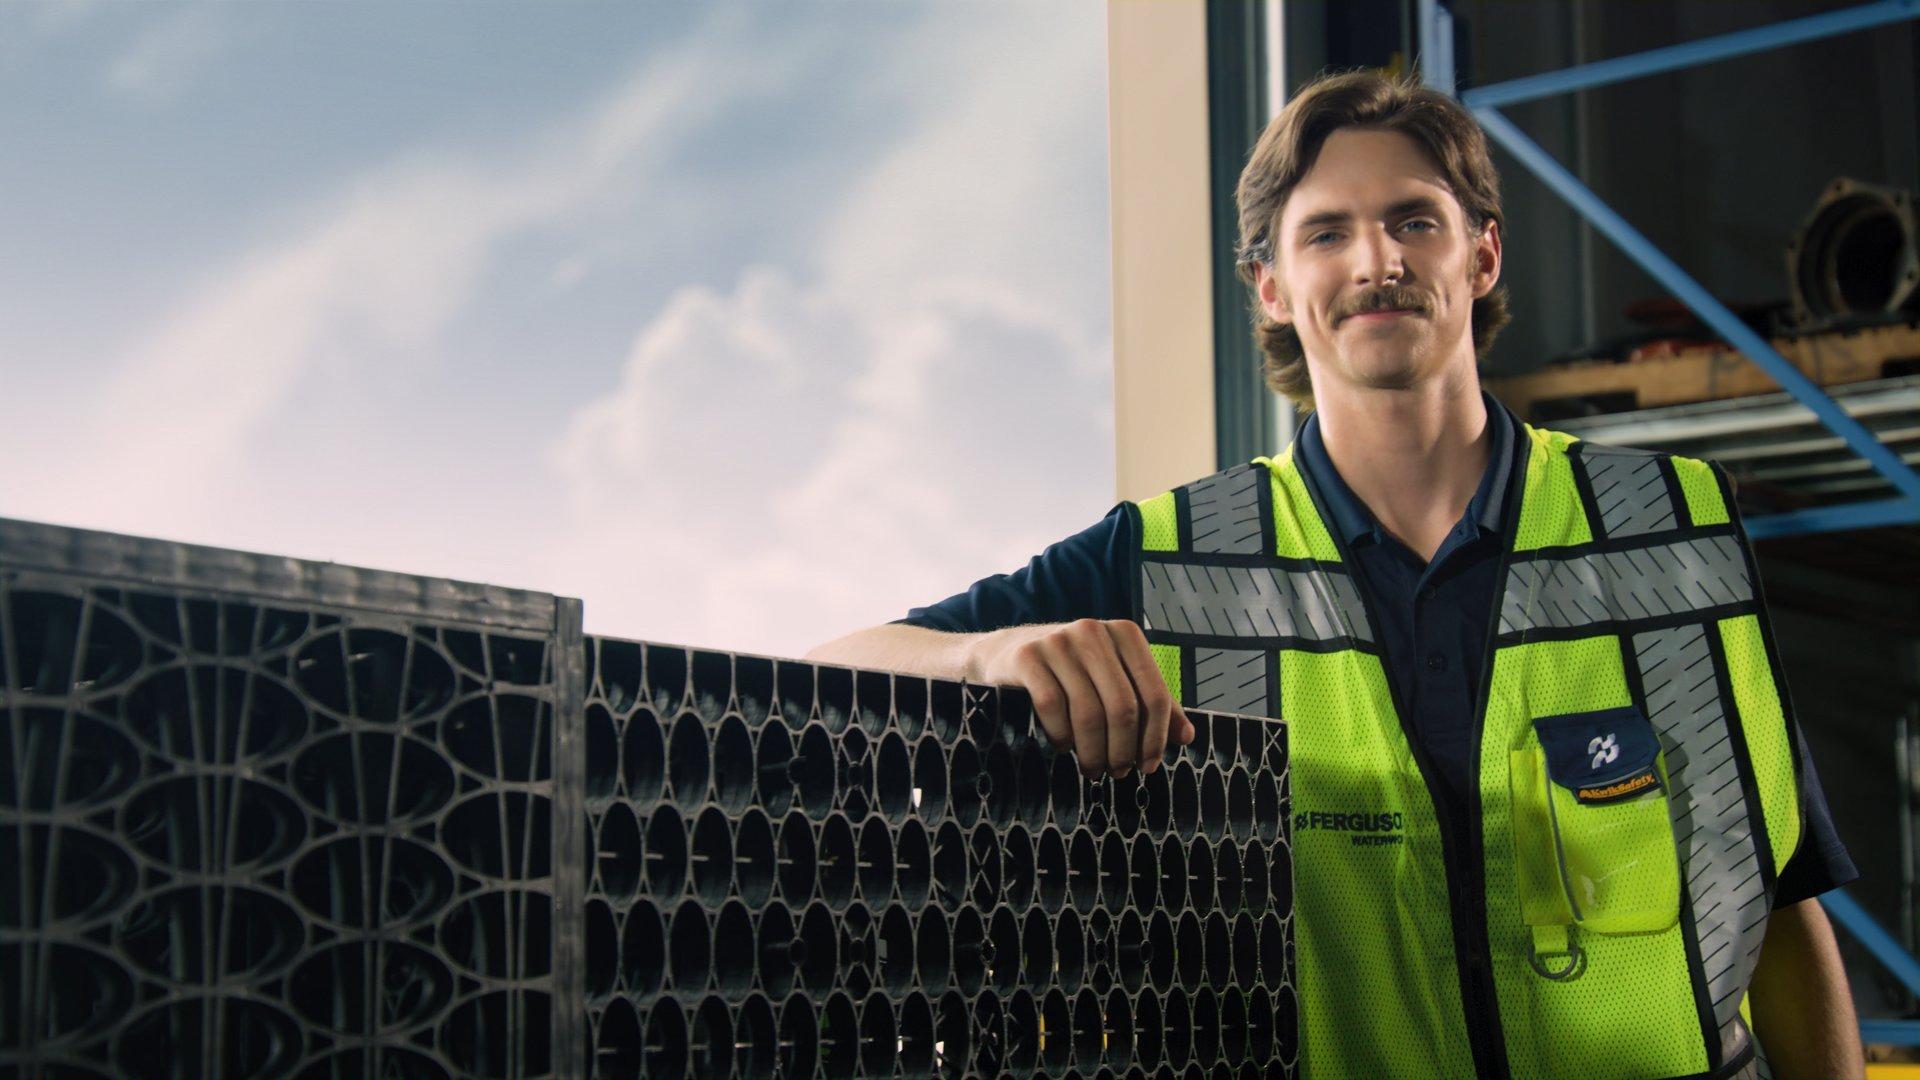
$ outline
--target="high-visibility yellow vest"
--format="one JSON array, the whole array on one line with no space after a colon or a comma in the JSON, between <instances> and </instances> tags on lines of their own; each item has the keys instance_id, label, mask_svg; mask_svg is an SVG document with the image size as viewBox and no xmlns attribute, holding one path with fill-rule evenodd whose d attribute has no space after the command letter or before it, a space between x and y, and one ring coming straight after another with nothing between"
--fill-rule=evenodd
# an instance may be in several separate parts
<instances>
[{"instance_id":1,"label":"high-visibility yellow vest","mask_svg":"<svg viewBox=\"0 0 1920 1080\"><path fill-rule=\"evenodd\" d=\"M1475 1075L1605 1078L1765 1075L1765 1062L1748 1028L1745 996L1764 935L1776 877L1800 840L1800 790L1787 706L1751 554L1723 473L1698 460L1598 446L1530 426L1519 515L1503 558L1478 711L1477 773L1468 784L1468 851L1448 851L1436 818L1424 752L1410 740L1383 664L1374 616L1291 453L1237 467L1139 504L1141 562L1136 614L1171 689L1189 707L1283 717L1289 724L1301 1072L1312 1079Z\"/></svg>"}]
</instances>

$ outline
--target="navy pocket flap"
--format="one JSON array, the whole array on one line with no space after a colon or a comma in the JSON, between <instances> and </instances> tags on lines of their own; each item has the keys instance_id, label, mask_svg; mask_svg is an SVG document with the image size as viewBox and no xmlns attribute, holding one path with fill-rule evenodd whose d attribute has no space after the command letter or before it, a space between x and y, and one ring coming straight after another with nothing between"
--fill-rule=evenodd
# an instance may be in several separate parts
<instances>
[{"instance_id":1,"label":"navy pocket flap","mask_svg":"<svg viewBox=\"0 0 1920 1080\"><path fill-rule=\"evenodd\" d=\"M1637 707L1627 706L1611 709L1538 718L1533 722L1545 754L1548 774L1554 782L1573 791L1582 802L1607 801L1636 794L1659 783L1654 767L1660 747L1654 728Z\"/></svg>"}]
</instances>

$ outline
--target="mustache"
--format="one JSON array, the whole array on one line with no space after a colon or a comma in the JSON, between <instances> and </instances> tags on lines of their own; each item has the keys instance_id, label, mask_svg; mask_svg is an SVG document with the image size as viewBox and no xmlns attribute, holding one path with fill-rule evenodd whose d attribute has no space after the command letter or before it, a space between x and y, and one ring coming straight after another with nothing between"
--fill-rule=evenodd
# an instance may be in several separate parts
<instances>
[{"instance_id":1,"label":"mustache","mask_svg":"<svg viewBox=\"0 0 1920 1080\"><path fill-rule=\"evenodd\" d=\"M1334 323L1339 323L1354 315L1386 311L1402 310L1421 315L1430 315L1430 306L1424 294L1416 288L1396 285L1377 287L1357 295L1334 311Z\"/></svg>"}]
</instances>

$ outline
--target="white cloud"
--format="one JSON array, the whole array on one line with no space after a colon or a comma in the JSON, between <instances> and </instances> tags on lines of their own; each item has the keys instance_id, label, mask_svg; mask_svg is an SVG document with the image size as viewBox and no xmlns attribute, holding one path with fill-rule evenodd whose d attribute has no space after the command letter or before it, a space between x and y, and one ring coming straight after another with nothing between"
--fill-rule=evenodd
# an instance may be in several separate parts
<instances>
[{"instance_id":1,"label":"white cloud","mask_svg":"<svg viewBox=\"0 0 1920 1080\"><path fill-rule=\"evenodd\" d=\"M77 25L100 11L104 0L48 0L46 2L23 5L32 27L49 35L57 34Z\"/></svg>"},{"instance_id":2,"label":"white cloud","mask_svg":"<svg viewBox=\"0 0 1920 1080\"><path fill-rule=\"evenodd\" d=\"M787 655L948 595L987 573L1012 569L1046 544L1092 523L1112 500L1112 425L1104 180L1104 43L1087 35L1088 13L1026 21L1014 25L982 21L896 58L900 74L932 91L929 107L822 219L819 279L753 268L729 295L685 289L639 335L616 390L579 411L554 453L574 515L550 575L561 589L586 597L590 631Z\"/></svg>"},{"instance_id":3,"label":"white cloud","mask_svg":"<svg viewBox=\"0 0 1920 1080\"><path fill-rule=\"evenodd\" d=\"M905 302L882 304L827 286L801 285L779 271L756 267L730 295L687 289L638 338L615 392L581 410L554 451L573 515L549 573L560 587L586 597L590 630L790 655L835 633L899 616L912 603L936 600L981 574L1006 568L1097 516L1112 480L1106 421L1111 409L1106 348L1086 341L1069 320L993 286L929 288Z\"/></svg>"},{"instance_id":4,"label":"white cloud","mask_svg":"<svg viewBox=\"0 0 1920 1080\"><path fill-rule=\"evenodd\" d=\"M593 630L785 654L943 596L1092 521L1110 503L1112 450L1106 295L1103 72L1098 7L1082 4L1064 17L1053 6L935 11L876 58L891 69L823 74L824 37L769 29L744 8L727 8L689 38L652 55L591 109L541 126L549 135L485 150L419 152L369 171L246 255L205 275L176 313L137 337L81 416L58 428L61 453L0 478L6 513L142 534L360 561L400 570L460 573L585 597ZM689 136L729 137L714 121L745 102L778 101L796 77L857 79L903 134L872 161L848 163L858 180L835 204L776 207L780 228L814 226L813 263L743 269L729 286L681 288L636 334L615 387L577 409L548 456L567 519L543 538L541 521L483 522L547 493L494 487L500 477L451 477L431 497L377 474L331 478L322 515L257 452L276 423L305 417L299 395L319 369L369 373L431 364L484 286L534 230L577 224L585 209L654 183ZM562 291L635 259L630 240L518 275ZM358 465L406 452L406 435L340 425ZM299 466L317 475L333 464L322 455ZM352 515L355 483L372 515ZM493 554L450 559L448 548Z\"/></svg>"},{"instance_id":5,"label":"white cloud","mask_svg":"<svg viewBox=\"0 0 1920 1080\"><path fill-rule=\"evenodd\" d=\"M105 78L107 88L119 96L147 105L161 104L178 97L204 68L227 48L233 35L215 5L188 4L145 30L109 65ZM85 12L73 12L76 19Z\"/></svg>"},{"instance_id":6,"label":"white cloud","mask_svg":"<svg viewBox=\"0 0 1920 1080\"><path fill-rule=\"evenodd\" d=\"M935 107L902 139L861 173L862 181L824 221L821 264L826 276L856 288L885 293L902 284L946 276L993 279L1029 295L1045 296L1081 316L1105 316L1110 284L1107 238L1106 119L1106 56L1098 5L1021 5L1018 20L974 19L953 39L896 56L902 79L918 80L937 95Z\"/></svg>"},{"instance_id":7,"label":"white cloud","mask_svg":"<svg viewBox=\"0 0 1920 1080\"><path fill-rule=\"evenodd\" d=\"M553 267L549 275L549 282L556 292L568 291L583 281L592 269L590 261L585 256L575 255L562 260Z\"/></svg>"},{"instance_id":8,"label":"white cloud","mask_svg":"<svg viewBox=\"0 0 1920 1080\"><path fill-rule=\"evenodd\" d=\"M517 144L490 155L418 152L365 173L309 213L305 221L213 273L180 310L136 340L67 435L75 450L31 476L12 478L6 490L9 513L213 542L232 530L231 492L249 473L248 439L287 407L303 375L320 365L418 364L432 355L435 338L472 299L477 283L506 242L528 229L562 218L608 190L641 183L675 136L699 125L734 98L773 87L804 54L799 47L715 85L713 71L735 69L738 13L724 12L666 54L650 56L604 99L530 148ZM74 513L71 492L90 493L85 512Z\"/></svg>"}]
</instances>

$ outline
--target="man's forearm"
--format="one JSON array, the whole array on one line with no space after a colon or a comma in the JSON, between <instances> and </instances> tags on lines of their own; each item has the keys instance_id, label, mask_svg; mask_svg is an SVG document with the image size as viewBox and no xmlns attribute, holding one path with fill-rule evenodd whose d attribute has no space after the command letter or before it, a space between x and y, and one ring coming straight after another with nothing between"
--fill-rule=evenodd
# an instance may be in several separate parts
<instances>
[{"instance_id":1,"label":"man's forearm","mask_svg":"<svg viewBox=\"0 0 1920 1080\"><path fill-rule=\"evenodd\" d=\"M1831 926L1817 899L1809 899L1772 912L1750 989L1755 1034L1767 1054L1774 1075L1784 1080L1863 1077L1865 1066L1854 1005Z\"/></svg>"},{"instance_id":2,"label":"man's forearm","mask_svg":"<svg viewBox=\"0 0 1920 1080\"><path fill-rule=\"evenodd\" d=\"M970 661L986 633L960 634L901 624L886 624L853 632L809 650L803 660L898 672L944 679L963 679L971 676Z\"/></svg>"}]
</instances>

